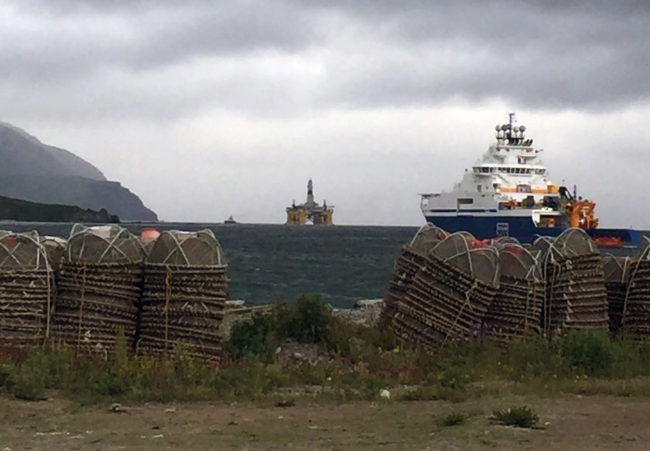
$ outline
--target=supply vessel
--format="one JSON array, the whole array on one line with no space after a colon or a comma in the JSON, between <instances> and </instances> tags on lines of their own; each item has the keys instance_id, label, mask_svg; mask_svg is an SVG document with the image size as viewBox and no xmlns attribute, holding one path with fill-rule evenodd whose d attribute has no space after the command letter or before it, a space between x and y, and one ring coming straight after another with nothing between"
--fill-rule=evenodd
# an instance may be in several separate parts
<instances>
[{"instance_id":1,"label":"supply vessel","mask_svg":"<svg viewBox=\"0 0 650 451\"><path fill-rule=\"evenodd\" d=\"M539 157L543 150L533 146L533 140L526 137L526 126L516 124L515 113L510 113L508 123L496 126L496 143L491 144L486 154L466 172L462 180L447 192L421 194L421 209L426 221L450 232L467 231L479 239L487 239L510 236L524 243L530 243L540 236L556 236L569 227L583 228L600 247L639 247L641 234L631 229L606 229L598 227L598 220L595 216L595 202L577 196L574 188L573 193L564 186L555 185L550 179L546 168Z\"/></svg>"}]
</instances>

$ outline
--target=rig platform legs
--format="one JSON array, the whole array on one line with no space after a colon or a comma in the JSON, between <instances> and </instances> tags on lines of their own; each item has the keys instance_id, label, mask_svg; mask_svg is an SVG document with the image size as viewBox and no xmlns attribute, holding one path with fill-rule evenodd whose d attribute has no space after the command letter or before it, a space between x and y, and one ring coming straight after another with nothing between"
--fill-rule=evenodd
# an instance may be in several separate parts
<instances>
[{"instance_id":1,"label":"rig platform legs","mask_svg":"<svg viewBox=\"0 0 650 451\"><path fill-rule=\"evenodd\" d=\"M333 211L332 209L318 211L289 207L287 210L287 224L297 224L302 225L310 222L316 225L333 225L333 219L332 221Z\"/></svg>"}]
</instances>

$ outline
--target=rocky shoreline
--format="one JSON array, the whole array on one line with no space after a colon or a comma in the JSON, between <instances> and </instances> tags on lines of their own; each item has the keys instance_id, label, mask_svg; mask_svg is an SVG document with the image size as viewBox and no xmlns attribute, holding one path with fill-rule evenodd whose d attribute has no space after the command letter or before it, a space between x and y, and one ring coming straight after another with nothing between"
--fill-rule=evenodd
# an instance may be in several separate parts
<instances>
[{"instance_id":1,"label":"rocky shoreline","mask_svg":"<svg viewBox=\"0 0 650 451\"><path fill-rule=\"evenodd\" d=\"M364 299L356 302L354 308L348 309L330 307L334 316L347 320L355 324L371 327L376 325L380 317L381 311L383 307L383 301L380 299ZM258 306L246 306L245 301L237 300L228 300L226 303L226 308L224 317L220 327L220 330L224 337L229 336L232 326L239 321L249 320L253 314L269 312L273 309L274 304L266 304Z\"/></svg>"}]
</instances>

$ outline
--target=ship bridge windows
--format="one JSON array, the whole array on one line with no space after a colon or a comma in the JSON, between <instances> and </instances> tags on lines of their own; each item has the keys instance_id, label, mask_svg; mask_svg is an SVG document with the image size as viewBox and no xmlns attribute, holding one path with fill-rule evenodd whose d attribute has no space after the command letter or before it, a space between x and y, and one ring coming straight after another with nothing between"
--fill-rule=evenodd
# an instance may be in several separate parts
<instances>
[{"instance_id":1,"label":"ship bridge windows","mask_svg":"<svg viewBox=\"0 0 650 451\"><path fill-rule=\"evenodd\" d=\"M511 174L532 174L533 170L531 168L521 167L498 167L500 168L496 168L497 172ZM539 172L534 172L537 173Z\"/></svg>"},{"instance_id":2,"label":"ship bridge windows","mask_svg":"<svg viewBox=\"0 0 650 451\"><path fill-rule=\"evenodd\" d=\"M475 174L488 174L492 172L494 172L494 168L488 167L478 166L480 167L474 167L473 169Z\"/></svg>"}]
</instances>

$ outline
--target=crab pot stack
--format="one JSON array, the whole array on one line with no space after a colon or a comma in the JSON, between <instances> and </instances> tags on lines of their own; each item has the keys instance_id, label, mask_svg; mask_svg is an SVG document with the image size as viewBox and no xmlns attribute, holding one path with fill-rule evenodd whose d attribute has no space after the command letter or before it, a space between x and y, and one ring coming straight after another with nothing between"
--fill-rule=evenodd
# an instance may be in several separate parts
<instances>
[{"instance_id":1,"label":"crab pot stack","mask_svg":"<svg viewBox=\"0 0 650 451\"><path fill-rule=\"evenodd\" d=\"M139 239L123 228L117 225L92 227L88 228L81 225L75 225L72 229L67 245L64 259L58 279L56 305L53 317L52 336L55 344L70 346L83 353L94 353L105 356L113 352L118 334L123 333L129 350L134 348L138 310L137 303L140 295L143 265L143 252Z\"/></svg>"},{"instance_id":2,"label":"crab pot stack","mask_svg":"<svg viewBox=\"0 0 650 451\"><path fill-rule=\"evenodd\" d=\"M546 291L542 322L544 333L550 336L566 333L569 329L594 327L599 328L609 328L607 299L602 258L597 247L583 229L573 228L565 231L554 240L535 241L543 250L544 269L546 274Z\"/></svg>"},{"instance_id":3,"label":"crab pot stack","mask_svg":"<svg viewBox=\"0 0 650 451\"><path fill-rule=\"evenodd\" d=\"M410 287L414 276L418 269L426 264L426 257L428 253L434 246L448 235L443 230L431 225L422 226L410 242L403 246L393 268L393 275L386 293L383 299L383 307L381 313L381 319L385 322L390 322L397 311L397 303L404 298Z\"/></svg>"},{"instance_id":4,"label":"crab pot stack","mask_svg":"<svg viewBox=\"0 0 650 451\"><path fill-rule=\"evenodd\" d=\"M49 321L52 305L54 282L53 272L48 262L46 252L40 242L38 234L34 232L17 234L1 231L0 236L0 348L4 351L11 351L33 348L43 344L48 334Z\"/></svg>"},{"instance_id":5,"label":"crab pot stack","mask_svg":"<svg viewBox=\"0 0 650 451\"><path fill-rule=\"evenodd\" d=\"M615 333L620 329L626 294L628 286L630 274L630 267L633 266L633 260L629 257L616 257L608 254L603 257L603 263L608 304L609 326L611 332Z\"/></svg>"},{"instance_id":6,"label":"crab pot stack","mask_svg":"<svg viewBox=\"0 0 650 451\"><path fill-rule=\"evenodd\" d=\"M540 328L542 308L544 300L544 284L540 267L535 257L522 246L514 244L508 244L498 247L499 253L500 278L499 287L493 301L489 306L485 318L488 334L501 345L506 345L514 339L521 339L527 334L533 333L540 334Z\"/></svg>"},{"instance_id":7,"label":"crab pot stack","mask_svg":"<svg viewBox=\"0 0 650 451\"><path fill-rule=\"evenodd\" d=\"M140 354L166 355L179 346L187 353L196 358L218 364L220 359L222 335L220 326L224 316L225 304L228 293L227 264L222 250L213 233L209 229L196 232L164 231L156 240L146 261L144 277L138 342L137 349Z\"/></svg>"},{"instance_id":8,"label":"crab pot stack","mask_svg":"<svg viewBox=\"0 0 650 451\"><path fill-rule=\"evenodd\" d=\"M622 323L621 327L625 334L634 339L647 341L650 340L650 240L645 238L645 249L643 249L637 262L630 267L630 279L629 286L622 317Z\"/></svg>"},{"instance_id":9,"label":"crab pot stack","mask_svg":"<svg viewBox=\"0 0 650 451\"><path fill-rule=\"evenodd\" d=\"M431 348L441 347L454 341L465 339L483 334L483 320L489 305L495 296L498 279L498 253L493 247L484 246L467 233L459 232L449 236L434 246L429 253L425 263L416 271L411 284L403 299L397 303L397 311L392 320L392 327L398 336L411 343Z\"/></svg>"},{"instance_id":10,"label":"crab pot stack","mask_svg":"<svg viewBox=\"0 0 650 451\"><path fill-rule=\"evenodd\" d=\"M59 271L64 257L67 241L59 237L51 236L41 236L39 241L43 246L46 252L47 258L50 265L56 276Z\"/></svg>"}]
</instances>

